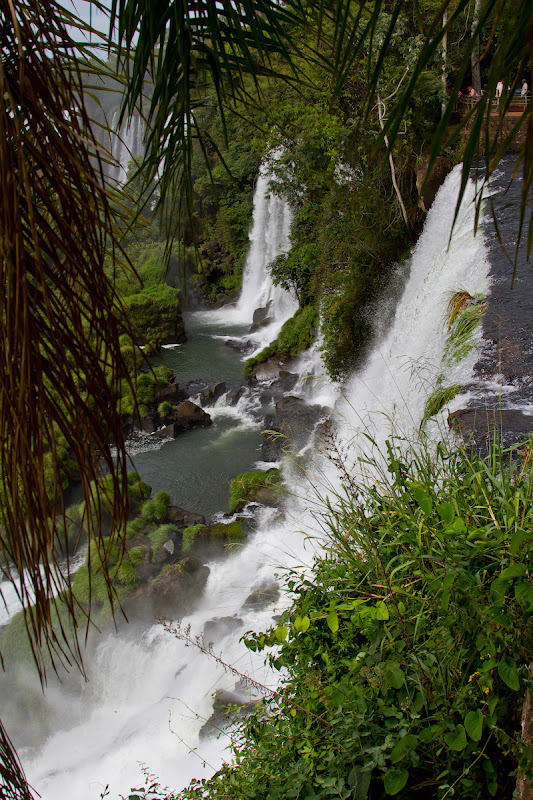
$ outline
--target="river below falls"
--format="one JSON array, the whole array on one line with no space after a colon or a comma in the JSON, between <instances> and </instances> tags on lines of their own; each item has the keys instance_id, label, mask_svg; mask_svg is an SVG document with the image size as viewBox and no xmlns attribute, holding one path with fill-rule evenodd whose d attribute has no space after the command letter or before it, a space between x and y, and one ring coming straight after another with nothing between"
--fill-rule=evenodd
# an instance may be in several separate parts
<instances>
[{"instance_id":1,"label":"river below falls","mask_svg":"<svg viewBox=\"0 0 533 800\"><path fill-rule=\"evenodd\" d=\"M214 422L211 426L190 431L161 444L148 436L135 436L129 449L135 469L154 492L165 491L170 494L172 503L188 510L204 515L208 522L215 514L228 511L230 481L238 474L253 469L256 462L261 459L261 435L268 406L262 406L258 392L250 394L236 406L227 406L223 400L214 407L205 409ZM221 329L212 323L208 312L184 314L188 340L185 344L166 347L162 352L163 363L173 370L180 384L196 381L211 383L224 380L228 389L247 383L243 371L244 363L240 352L226 344L226 337L239 338L245 335L249 326L231 324Z\"/></svg>"}]
</instances>

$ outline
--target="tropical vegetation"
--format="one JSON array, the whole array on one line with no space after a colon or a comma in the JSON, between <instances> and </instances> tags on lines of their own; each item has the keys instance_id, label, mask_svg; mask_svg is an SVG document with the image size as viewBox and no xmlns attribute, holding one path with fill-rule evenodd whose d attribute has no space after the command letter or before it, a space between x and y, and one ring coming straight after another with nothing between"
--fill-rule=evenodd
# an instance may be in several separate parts
<instances>
[{"instance_id":1,"label":"tropical vegetation","mask_svg":"<svg viewBox=\"0 0 533 800\"><path fill-rule=\"evenodd\" d=\"M507 130L504 117L517 84L530 67L531 7L527 1L476 3L471 27L468 0L433 2L258 0L157 4L140 0L112 1L111 21L118 43L108 42L110 62L69 31L86 32L86 27L54 0L1 2L2 56L0 67L0 179L3 197L0 248L2 272L0 386L0 550L3 576L12 581L22 602L33 656L44 681L46 650L54 664L75 661L82 669L75 596L57 561L68 549L68 525L65 513L65 470L79 470L85 497L84 524L96 546L123 548L128 517L127 464L119 399L126 383L135 397L130 353L124 354L123 332L134 338L118 276L123 268L132 274L130 229L136 214L127 198L114 196L104 176L109 153L96 135L86 104L88 75L110 75L125 89L120 114L124 121L138 108L147 120L146 155L133 177L138 183L136 197L194 257L212 235L223 240L223 257L195 280L211 300L239 287L254 170L266 149L283 146L274 181L291 202L295 213L292 251L273 265L274 278L295 288L303 310L287 336L287 347L306 345L316 311L321 310L327 361L332 375L341 376L355 364L370 333L364 309L379 291L391 261L406 250L419 223L412 167L425 149L431 164L446 143L450 158L464 157L464 184L473 161L482 154L486 180L513 143L525 131L520 158L524 176L520 223L530 250L533 224L525 209L533 172L530 103ZM448 704L452 728L446 728L426 692L418 701L410 695L416 682L402 653L417 643L391 644L391 626L418 619L420 602L440 629L442 593L431 594L432 581L447 579L419 553L412 562L408 533L396 557L421 573L402 613L381 594L388 618L368 615L368 632L385 622L384 670L398 669L391 680L383 678L384 704L397 715L391 727L391 752L373 750L368 788L383 771L386 791L402 792L410 777L424 784L426 765L417 763L418 742L429 724L429 755L451 789L456 781L471 797L485 774L487 790L506 791L486 763L503 764L508 774L527 765L529 757L504 724L503 712L526 682L518 634L527 596L527 528L521 499L501 488L498 504L490 493L498 475L485 482L485 467L476 466L488 504L468 509L457 500L450 523L437 510L448 500L424 488L432 503L427 514L412 487L399 484L428 547L435 531L443 534L441 560L458 559L458 578L450 583L449 614L458 614L464 587L476 586L472 601L494 615L485 647L498 666L493 709L458 685L438 691ZM29 791L4 729L0 728L0 775L11 797L29 797ZM467 119L455 124L452 115L458 92L478 65L487 89ZM328 606L325 623L306 633L313 653L341 640ZM307 791L308 766L343 758L342 749L321 750L310 735L317 754L298 760L300 785ZM335 609L339 626L353 626L357 641L365 643L367 618L356 607ZM400 726L413 701L422 722L412 721L413 747L397 750ZM316 706L337 736L336 706L318 680ZM501 78L505 86L494 133L486 112ZM467 649L473 642L465 637L453 669L481 665ZM452 554L443 530L457 519L464 522ZM258 137L239 153L245 117L253 123ZM489 527L495 519L495 542L478 543L477 529ZM463 565L473 529L477 560L470 569ZM287 716L289 725L308 725L308 711ZM115 574L103 563L102 573L111 599ZM505 539L510 515L524 539ZM508 484L525 493L521 471L509 474ZM274 716L259 721L266 747ZM380 568L368 574L368 587L387 578ZM359 686L359 666L339 666ZM72 624L55 624L60 603ZM297 661L300 636L285 645ZM301 620L317 610L302 598ZM393 545L379 529L371 534L386 548ZM108 491L100 489L102 470L109 469ZM381 499L367 498L379 519ZM469 773L455 752L469 757ZM110 530L101 522L109 510ZM214 213L202 218L209 201Z\"/></svg>"}]
</instances>

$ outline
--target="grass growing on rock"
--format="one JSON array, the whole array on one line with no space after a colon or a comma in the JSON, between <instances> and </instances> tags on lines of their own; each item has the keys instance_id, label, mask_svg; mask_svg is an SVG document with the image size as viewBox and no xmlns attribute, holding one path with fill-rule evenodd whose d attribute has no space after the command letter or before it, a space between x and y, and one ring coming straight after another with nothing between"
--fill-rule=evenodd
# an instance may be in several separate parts
<instances>
[{"instance_id":1,"label":"grass growing on rock","mask_svg":"<svg viewBox=\"0 0 533 800\"><path fill-rule=\"evenodd\" d=\"M277 495L281 494L282 490L281 484L281 474L279 470L270 470L266 472L262 470L258 470L240 474L230 482L230 497L229 510L234 511L246 503L255 499L259 490L265 488L269 489Z\"/></svg>"}]
</instances>

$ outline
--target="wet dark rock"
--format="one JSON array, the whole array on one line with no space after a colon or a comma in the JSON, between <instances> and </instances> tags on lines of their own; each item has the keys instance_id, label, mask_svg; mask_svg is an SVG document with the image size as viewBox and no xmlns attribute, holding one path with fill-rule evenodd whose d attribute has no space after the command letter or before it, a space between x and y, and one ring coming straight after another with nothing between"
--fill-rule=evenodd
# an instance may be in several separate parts
<instances>
[{"instance_id":1,"label":"wet dark rock","mask_svg":"<svg viewBox=\"0 0 533 800\"><path fill-rule=\"evenodd\" d=\"M123 606L125 613L129 616L146 619L150 619L157 615L175 619L183 616L191 612L200 598L205 586L209 572L209 568L205 567L198 570L193 574L187 572L179 562L171 567L165 573L160 575L149 583L140 586L124 599Z\"/></svg>"},{"instance_id":2,"label":"wet dark rock","mask_svg":"<svg viewBox=\"0 0 533 800\"><path fill-rule=\"evenodd\" d=\"M175 437L174 425L171 423L154 431L152 434L155 438L162 439L174 439Z\"/></svg>"},{"instance_id":3,"label":"wet dark rock","mask_svg":"<svg viewBox=\"0 0 533 800\"><path fill-rule=\"evenodd\" d=\"M194 397L198 395L206 389L209 385L208 381L198 379L187 382L184 387L188 397Z\"/></svg>"},{"instance_id":4,"label":"wet dark rock","mask_svg":"<svg viewBox=\"0 0 533 800\"><path fill-rule=\"evenodd\" d=\"M193 512L191 512L176 506L169 506L167 514L167 518L169 522L175 525L179 528L183 528L198 524L205 524L205 518L203 515Z\"/></svg>"},{"instance_id":5,"label":"wet dark rock","mask_svg":"<svg viewBox=\"0 0 533 800\"><path fill-rule=\"evenodd\" d=\"M243 353L252 352L253 347L251 343L244 339L228 339L223 343L227 346L239 352Z\"/></svg>"},{"instance_id":6,"label":"wet dark rock","mask_svg":"<svg viewBox=\"0 0 533 800\"><path fill-rule=\"evenodd\" d=\"M201 403L205 407L214 405L219 398L226 393L226 384L223 382L216 382L200 393Z\"/></svg>"},{"instance_id":7,"label":"wet dark rock","mask_svg":"<svg viewBox=\"0 0 533 800\"><path fill-rule=\"evenodd\" d=\"M227 616L210 620L205 623L203 633L205 641L214 643L222 639L229 634L237 631L242 625L242 619L235 616Z\"/></svg>"},{"instance_id":8,"label":"wet dark rock","mask_svg":"<svg viewBox=\"0 0 533 800\"><path fill-rule=\"evenodd\" d=\"M501 439L506 447L523 441L532 433L533 425L533 418L516 409L506 409L468 408L457 410L449 415L448 422L450 428L460 434L465 441L484 454L492 441Z\"/></svg>"},{"instance_id":9,"label":"wet dark rock","mask_svg":"<svg viewBox=\"0 0 533 800\"><path fill-rule=\"evenodd\" d=\"M251 378L252 382L271 381L280 378L280 372L286 371L286 366L291 360L289 356L281 354L273 356L265 361L255 365L252 370Z\"/></svg>"},{"instance_id":10,"label":"wet dark rock","mask_svg":"<svg viewBox=\"0 0 533 800\"><path fill-rule=\"evenodd\" d=\"M307 405L302 399L289 395L282 398L276 402L274 415L266 417L265 427L272 432L263 434L262 455L263 461L278 461L285 450L299 450L307 443L322 412L320 407Z\"/></svg>"},{"instance_id":11,"label":"wet dark rock","mask_svg":"<svg viewBox=\"0 0 533 800\"><path fill-rule=\"evenodd\" d=\"M207 722L201 729L199 735L201 739L205 738L211 735L217 735L222 731L235 719L245 716L253 711L260 699L248 699L237 693L225 690L218 690L214 695L213 713Z\"/></svg>"},{"instance_id":12,"label":"wet dark rock","mask_svg":"<svg viewBox=\"0 0 533 800\"><path fill-rule=\"evenodd\" d=\"M187 399L189 395L184 388L183 388L176 382L172 382L165 386L155 386L155 397L157 404L166 401L172 403L176 403Z\"/></svg>"},{"instance_id":13,"label":"wet dark rock","mask_svg":"<svg viewBox=\"0 0 533 800\"><path fill-rule=\"evenodd\" d=\"M204 567L203 562L199 558L192 556L186 556L185 558L181 559L179 563L183 568L187 572L192 575L197 572Z\"/></svg>"},{"instance_id":14,"label":"wet dark rock","mask_svg":"<svg viewBox=\"0 0 533 800\"><path fill-rule=\"evenodd\" d=\"M246 394L247 389L244 385L239 387L233 388L228 391L226 397L226 402L228 406L236 406L240 399Z\"/></svg>"},{"instance_id":15,"label":"wet dark rock","mask_svg":"<svg viewBox=\"0 0 533 800\"><path fill-rule=\"evenodd\" d=\"M137 573L141 579L145 583L150 581L157 575L159 571L159 567L157 565L150 562L143 562L134 567Z\"/></svg>"},{"instance_id":16,"label":"wet dark rock","mask_svg":"<svg viewBox=\"0 0 533 800\"><path fill-rule=\"evenodd\" d=\"M428 177L427 173L429 162L429 154L420 163L416 171L416 183L419 196L419 205L422 210L427 212L431 206L439 189L447 176L453 167L452 161L444 156L437 156Z\"/></svg>"},{"instance_id":17,"label":"wet dark rock","mask_svg":"<svg viewBox=\"0 0 533 800\"><path fill-rule=\"evenodd\" d=\"M211 417L201 408L192 402L187 400L180 403L177 407L175 413L175 419L173 426L174 436L197 427L205 427L212 424Z\"/></svg>"},{"instance_id":18,"label":"wet dark rock","mask_svg":"<svg viewBox=\"0 0 533 800\"><path fill-rule=\"evenodd\" d=\"M262 584L254 589L250 595L246 599L242 607L243 610L252 609L257 610L261 610L277 600L280 593L278 584Z\"/></svg>"},{"instance_id":19,"label":"wet dark rock","mask_svg":"<svg viewBox=\"0 0 533 800\"><path fill-rule=\"evenodd\" d=\"M272 303L270 300L265 307L257 308L253 314L252 325L249 332L253 332L263 326L269 323L270 319L269 319Z\"/></svg>"}]
</instances>

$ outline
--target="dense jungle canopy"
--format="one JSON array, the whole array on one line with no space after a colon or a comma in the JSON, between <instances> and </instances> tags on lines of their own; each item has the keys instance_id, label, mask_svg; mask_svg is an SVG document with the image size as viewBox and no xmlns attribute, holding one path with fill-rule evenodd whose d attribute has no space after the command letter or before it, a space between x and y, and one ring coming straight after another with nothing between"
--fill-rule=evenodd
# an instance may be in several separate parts
<instances>
[{"instance_id":1,"label":"dense jungle canopy","mask_svg":"<svg viewBox=\"0 0 533 800\"><path fill-rule=\"evenodd\" d=\"M291 252L272 265L274 279L297 290L301 310L278 348L292 353L308 343L320 305L326 362L333 376L342 377L353 367L369 336L363 310L386 278L388 266L409 248L421 223L413 166L424 155L429 169L439 154L464 163L464 186L472 163L481 157L486 181L505 153L520 140L518 166L524 177L520 220L529 250L533 239L533 221L525 215L533 174L533 120L530 101L507 128L506 112L524 77L531 83L533 20L530 2L491 0L360 0L276 0L113 1L109 14L112 37L100 37L54 0L1 0L0 130L1 238L0 470L1 568L22 600L36 666L45 682L45 664L74 663L82 670L80 624L68 577L56 565L69 531L65 513L65 452L81 477L86 504L82 526L96 542L102 539L102 516L111 517L110 542L121 544L128 515L127 460L118 396L127 391L135 398L134 376L120 337L131 332L123 288L128 275L144 272L128 245L136 212L144 214L146 244L163 252L170 241L186 250L195 267L197 292L208 302L236 292L239 288L254 177L264 153L281 147L274 186L288 197L296 213ZM99 93L106 82L120 90L118 107L121 121L141 112L146 122L146 152L132 169L125 195L105 179L110 154L102 142ZM0 770L4 798L29 798L23 773L2 727ZM461 121L453 115L459 92L470 84L485 91ZM197 259L202 245L218 239L224 256L214 270ZM488 113L500 79L505 87L493 128ZM112 478L101 484L103 468Z\"/></svg>"}]
</instances>

